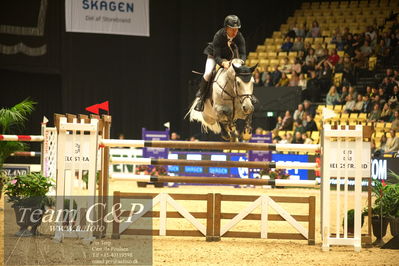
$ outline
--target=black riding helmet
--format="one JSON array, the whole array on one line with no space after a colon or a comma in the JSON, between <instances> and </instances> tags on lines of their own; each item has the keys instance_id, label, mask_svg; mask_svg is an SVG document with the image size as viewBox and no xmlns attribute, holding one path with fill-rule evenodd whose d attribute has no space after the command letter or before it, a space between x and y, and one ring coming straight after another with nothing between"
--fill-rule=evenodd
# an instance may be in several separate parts
<instances>
[{"instance_id":1,"label":"black riding helmet","mask_svg":"<svg viewBox=\"0 0 399 266\"><path fill-rule=\"evenodd\" d=\"M224 22L224 26L226 27L235 28L241 28L241 23L239 18L235 15L229 15L225 18Z\"/></svg>"}]
</instances>

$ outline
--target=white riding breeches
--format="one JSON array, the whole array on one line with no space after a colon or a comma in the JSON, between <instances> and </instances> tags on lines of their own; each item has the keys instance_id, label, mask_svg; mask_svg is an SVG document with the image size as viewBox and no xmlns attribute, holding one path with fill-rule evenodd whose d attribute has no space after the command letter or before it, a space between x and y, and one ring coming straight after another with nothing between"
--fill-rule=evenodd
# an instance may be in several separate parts
<instances>
[{"instance_id":1,"label":"white riding breeches","mask_svg":"<svg viewBox=\"0 0 399 266\"><path fill-rule=\"evenodd\" d=\"M216 61L215 60L212 56L208 56L206 62L205 71L203 75L203 78L207 81L209 81L211 77L213 71L216 65Z\"/></svg>"}]
</instances>

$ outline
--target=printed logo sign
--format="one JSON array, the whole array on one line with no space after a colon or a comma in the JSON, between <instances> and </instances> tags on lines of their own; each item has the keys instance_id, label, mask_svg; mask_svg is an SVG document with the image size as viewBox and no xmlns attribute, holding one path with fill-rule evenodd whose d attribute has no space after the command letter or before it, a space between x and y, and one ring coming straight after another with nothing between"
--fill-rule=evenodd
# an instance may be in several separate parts
<instances>
[{"instance_id":1,"label":"printed logo sign","mask_svg":"<svg viewBox=\"0 0 399 266\"><path fill-rule=\"evenodd\" d=\"M66 0L65 4L66 26L66 32L79 32L96 33L141 36L150 36L149 27L149 0Z\"/></svg>"}]
</instances>

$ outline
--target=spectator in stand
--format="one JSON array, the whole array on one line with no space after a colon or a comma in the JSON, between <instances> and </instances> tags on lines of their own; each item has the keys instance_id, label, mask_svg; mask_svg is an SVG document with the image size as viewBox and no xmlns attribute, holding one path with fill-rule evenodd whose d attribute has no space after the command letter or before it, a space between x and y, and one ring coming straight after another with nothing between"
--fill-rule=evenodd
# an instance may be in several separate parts
<instances>
[{"instance_id":1,"label":"spectator in stand","mask_svg":"<svg viewBox=\"0 0 399 266\"><path fill-rule=\"evenodd\" d=\"M373 101L376 95L378 95L378 92L377 88L373 87L371 89L371 97L370 97L372 101Z\"/></svg>"},{"instance_id":2,"label":"spectator in stand","mask_svg":"<svg viewBox=\"0 0 399 266\"><path fill-rule=\"evenodd\" d=\"M376 46L375 45L374 52L377 57L379 61L380 60L383 65L384 65L388 62L387 61L389 54L389 49L384 39L380 39L380 40Z\"/></svg>"},{"instance_id":3,"label":"spectator in stand","mask_svg":"<svg viewBox=\"0 0 399 266\"><path fill-rule=\"evenodd\" d=\"M289 37L287 36L281 46L281 50L284 52L289 52L291 49L293 45L293 42L291 41L291 37Z\"/></svg>"},{"instance_id":4,"label":"spectator in stand","mask_svg":"<svg viewBox=\"0 0 399 266\"><path fill-rule=\"evenodd\" d=\"M303 144L312 144L313 142L313 141L309 136L307 132L303 132L305 133L302 133L302 139L304 140Z\"/></svg>"},{"instance_id":5,"label":"spectator in stand","mask_svg":"<svg viewBox=\"0 0 399 266\"><path fill-rule=\"evenodd\" d=\"M282 73L287 73L285 74L291 73L292 69L292 64L290 64L289 59L290 58L286 57L281 61L284 61L280 64L279 69Z\"/></svg>"},{"instance_id":6,"label":"spectator in stand","mask_svg":"<svg viewBox=\"0 0 399 266\"><path fill-rule=\"evenodd\" d=\"M371 112L371 108L372 104L371 103L370 96L367 94L363 96L363 103L364 101L363 107L361 112L364 113L369 113Z\"/></svg>"},{"instance_id":7,"label":"spectator in stand","mask_svg":"<svg viewBox=\"0 0 399 266\"><path fill-rule=\"evenodd\" d=\"M386 148L387 138L386 133L384 133L381 137L380 142L380 146L379 144L378 150L380 150L380 152L385 153L385 151L387 147Z\"/></svg>"},{"instance_id":8,"label":"spectator in stand","mask_svg":"<svg viewBox=\"0 0 399 266\"><path fill-rule=\"evenodd\" d=\"M299 60L301 63L302 65L305 60L305 56L306 58L305 54L305 50L300 50L302 51L298 51L298 56L296 57L300 59Z\"/></svg>"},{"instance_id":9,"label":"spectator in stand","mask_svg":"<svg viewBox=\"0 0 399 266\"><path fill-rule=\"evenodd\" d=\"M306 57L305 58L305 62L303 67L306 74L309 70L314 70L314 68L317 62L317 56L315 54L315 50L312 48L310 48Z\"/></svg>"},{"instance_id":10,"label":"spectator in stand","mask_svg":"<svg viewBox=\"0 0 399 266\"><path fill-rule=\"evenodd\" d=\"M355 39L354 41L353 36L350 32L347 36L346 41L344 43L344 49L345 53L349 55L349 57L355 56L354 55L354 48L353 44L355 43Z\"/></svg>"},{"instance_id":11,"label":"spectator in stand","mask_svg":"<svg viewBox=\"0 0 399 266\"><path fill-rule=\"evenodd\" d=\"M264 70L261 74L261 78L264 85L265 86L271 86L271 76L269 71L268 70L269 67L267 66L265 66L265 72Z\"/></svg>"},{"instance_id":12,"label":"spectator in stand","mask_svg":"<svg viewBox=\"0 0 399 266\"><path fill-rule=\"evenodd\" d=\"M292 87L297 86L298 86L299 82L299 78L297 73L294 70L291 75L291 78L289 80L288 86Z\"/></svg>"},{"instance_id":13,"label":"spectator in stand","mask_svg":"<svg viewBox=\"0 0 399 266\"><path fill-rule=\"evenodd\" d=\"M292 39L296 38L296 31L295 31L296 29L294 24L292 25L291 25L289 30L288 31L286 35L286 37L290 37Z\"/></svg>"},{"instance_id":14,"label":"spectator in stand","mask_svg":"<svg viewBox=\"0 0 399 266\"><path fill-rule=\"evenodd\" d=\"M321 33L319 25L317 21L313 21L312 26L312 27L309 32L308 31L307 37L312 37L314 38L322 36L320 35L320 31Z\"/></svg>"},{"instance_id":15,"label":"spectator in stand","mask_svg":"<svg viewBox=\"0 0 399 266\"><path fill-rule=\"evenodd\" d=\"M395 83L393 83L391 79L391 77L387 76L388 77L384 77L384 78L381 84L380 83L380 88L382 88L387 92L389 93L387 94L391 94L395 85L397 84Z\"/></svg>"},{"instance_id":16,"label":"spectator in stand","mask_svg":"<svg viewBox=\"0 0 399 266\"><path fill-rule=\"evenodd\" d=\"M340 104L345 104L346 102L346 98L348 94L348 87L344 86L341 89L340 100Z\"/></svg>"},{"instance_id":17,"label":"spectator in stand","mask_svg":"<svg viewBox=\"0 0 399 266\"><path fill-rule=\"evenodd\" d=\"M276 144L280 142L282 139L279 135L279 131L277 129L273 129L275 130L272 130L272 143Z\"/></svg>"},{"instance_id":18,"label":"spectator in stand","mask_svg":"<svg viewBox=\"0 0 399 266\"><path fill-rule=\"evenodd\" d=\"M316 72L315 71L311 71L311 79L307 81L307 85L306 94L305 98L309 100L309 98L312 102L316 102L320 101L321 97L321 88L320 83L316 76Z\"/></svg>"},{"instance_id":19,"label":"spectator in stand","mask_svg":"<svg viewBox=\"0 0 399 266\"><path fill-rule=\"evenodd\" d=\"M344 41L340 33L336 31L335 32L332 37L331 43L334 44L336 44L336 47L338 51L343 51L344 49Z\"/></svg>"},{"instance_id":20,"label":"spectator in stand","mask_svg":"<svg viewBox=\"0 0 399 266\"><path fill-rule=\"evenodd\" d=\"M393 92L389 95L388 102L391 108L394 109L398 107L399 99L399 86L397 85L393 87Z\"/></svg>"},{"instance_id":21,"label":"spectator in stand","mask_svg":"<svg viewBox=\"0 0 399 266\"><path fill-rule=\"evenodd\" d=\"M379 120L380 118L381 111L380 110L380 105L377 103L376 102L373 106L373 110L371 111L369 116L368 119L369 122L375 122Z\"/></svg>"},{"instance_id":22,"label":"spectator in stand","mask_svg":"<svg viewBox=\"0 0 399 266\"><path fill-rule=\"evenodd\" d=\"M294 112L293 117L294 121L302 120L301 119L304 112L304 108L303 104L298 104L298 106L297 108Z\"/></svg>"},{"instance_id":23,"label":"spectator in stand","mask_svg":"<svg viewBox=\"0 0 399 266\"><path fill-rule=\"evenodd\" d=\"M366 87L366 91L365 95L368 95L370 98L372 95L372 90L371 86L367 85Z\"/></svg>"},{"instance_id":24,"label":"spectator in stand","mask_svg":"<svg viewBox=\"0 0 399 266\"><path fill-rule=\"evenodd\" d=\"M302 133L305 132L305 128L304 127L301 119L297 119L299 120L294 120L293 127L294 133L298 132Z\"/></svg>"},{"instance_id":25,"label":"spectator in stand","mask_svg":"<svg viewBox=\"0 0 399 266\"><path fill-rule=\"evenodd\" d=\"M302 37L296 37L291 49L291 51L300 51L304 50L304 43L302 39Z\"/></svg>"},{"instance_id":26,"label":"spectator in stand","mask_svg":"<svg viewBox=\"0 0 399 266\"><path fill-rule=\"evenodd\" d=\"M276 87L281 87L288 86L289 80L286 73L284 72L283 71L281 78L277 84L276 83Z\"/></svg>"},{"instance_id":27,"label":"spectator in stand","mask_svg":"<svg viewBox=\"0 0 399 266\"><path fill-rule=\"evenodd\" d=\"M354 87L353 86L349 86L348 93L348 95L351 95L353 100L355 100L357 98L357 94L358 94Z\"/></svg>"},{"instance_id":28,"label":"spectator in stand","mask_svg":"<svg viewBox=\"0 0 399 266\"><path fill-rule=\"evenodd\" d=\"M380 87L378 90L378 94L380 97L381 101L388 102L388 95L386 93L385 89Z\"/></svg>"},{"instance_id":29,"label":"spectator in stand","mask_svg":"<svg viewBox=\"0 0 399 266\"><path fill-rule=\"evenodd\" d=\"M171 135L170 139L173 140L180 140L180 135L178 133L174 132L172 132Z\"/></svg>"},{"instance_id":30,"label":"spectator in stand","mask_svg":"<svg viewBox=\"0 0 399 266\"><path fill-rule=\"evenodd\" d=\"M302 71L302 65L301 60L297 57L296 57L293 65L292 66L291 73L295 72L298 76Z\"/></svg>"},{"instance_id":31,"label":"spectator in stand","mask_svg":"<svg viewBox=\"0 0 399 266\"><path fill-rule=\"evenodd\" d=\"M303 104L304 108L304 113L305 111L304 116L306 112L306 115L308 114L310 114L313 118L316 114L316 107L312 105L311 101L308 100L304 100ZM306 116L305 117L304 119L306 119Z\"/></svg>"},{"instance_id":32,"label":"spectator in stand","mask_svg":"<svg viewBox=\"0 0 399 266\"><path fill-rule=\"evenodd\" d=\"M254 72L253 71L254 84L252 84L256 87L258 87L263 86L263 82L261 78L261 75L258 69L256 68Z\"/></svg>"},{"instance_id":33,"label":"spectator in stand","mask_svg":"<svg viewBox=\"0 0 399 266\"><path fill-rule=\"evenodd\" d=\"M332 78L333 72L332 68L333 68L331 63L326 59L325 59L319 63L316 67L316 69L318 72L318 77L320 85L321 92L327 93L327 92L331 85Z\"/></svg>"},{"instance_id":34,"label":"spectator in stand","mask_svg":"<svg viewBox=\"0 0 399 266\"><path fill-rule=\"evenodd\" d=\"M301 23L303 24L299 24L298 29L296 32L297 37L305 38L306 34L306 27L305 23Z\"/></svg>"},{"instance_id":35,"label":"spectator in stand","mask_svg":"<svg viewBox=\"0 0 399 266\"><path fill-rule=\"evenodd\" d=\"M357 113L361 113L363 108L364 102L362 94L358 93L360 94L357 94L357 97L355 105L352 112Z\"/></svg>"},{"instance_id":36,"label":"spectator in stand","mask_svg":"<svg viewBox=\"0 0 399 266\"><path fill-rule=\"evenodd\" d=\"M348 36L350 33L350 31L348 27L344 27L342 34L342 38L345 45L346 40L347 42Z\"/></svg>"},{"instance_id":37,"label":"spectator in stand","mask_svg":"<svg viewBox=\"0 0 399 266\"><path fill-rule=\"evenodd\" d=\"M277 64L274 68L274 71L270 73L271 79L271 85L274 86L280 81L282 75L283 74L279 71L278 66Z\"/></svg>"},{"instance_id":38,"label":"spectator in stand","mask_svg":"<svg viewBox=\"0 0 399 266\"><path fill-rule=\"evenodd\" d=\"M303 141L301 132L297 132L299 131L295 132L295 133L292 143L297 144L303 144Z\"/></svg>"},{"instance_id":39,"label":"spectator in stand","mask_svg":"<svg viewBox=\"0 0 399 266\"><path fill-rule=\"evenodd\" d=\"M285 115L282 121L282 126L281 124L280 130L292 130L293 128L293 119L289 110L288 109L285 113Z\"/></svg>"},{"instance_id":40,"label":"spectator in stand","mask_svg":"<svg viewBox=\"0 0 399 266\"><path fill-rule=\"evenodd\" d=\"M317 58L317 62L319 62L323 60L327 55L325 54L325 50L320 43L317 43L315 46L315 54Z\"/></svg>"},{"instance_id":41,"label":"spectator in stand","mask_svg":"<svg viewBox=\"0 0 399 266\"><path fill-rule=\"evenodd\" d=\"M304 74L302 72L299 76L298 87L299 85L302 89L302 93L305 89L306 91L307 85L307 79L306 79Z\"/></svg>"},{"instance_id":42,"label":"spectator in stand","mask_svg":"<svg viewBox=\"0 0 399 266\"><path fill-rule=\"evenodd\" d=\"M391 129L394 129L395 131L399 131L399 111L397 110L395 110L394 113L392 122L391 127Z\"/></svg>"},{"instance_id":43,"label":"spectator in stand","mask_svg":"<svg viewBox=\"0 0 399 266\"><path fill-rule=\"evenodd\" d=\"M307 113L306 119L306 123L305 130L306 132L313 131L318 131L317 125L316 124L314 120L312 115L308 114Z\"/></svg>"},{"instance_id":44,"label":"spectator in stand","mask_svg":"<svg viewBox=\"0 0 399 266\"><path fill-rule=\"evenodd\" d=\"M390 136L387 140L386 146L385 153L395 153L399 151L399 137L396 136L396 132L395 130L391 128L390 132Z\"/></svg>"},{"instance_id":45,"label":"spectator in stand","mask_svg":"<svg viewBox=\"0 0 399 266\"><path fill-rule=\"evenodd\" d=\"M390 108L388 103L385 103L383 106L382 110L381 111L380 117L380 121L389 122L391 120L393 113L391 109Z\"/></svg>"},{"instance_id":46,"label":"spectator in stand","mask_svg":"<svg viewBox=\"0 0 399 266\"><path fill-rule=\"evenodd\" d=\"M331 49L330 54L328 58L328 60L334 67L337 64L340 59L340 56L337 54L337 50L335 49Z\"/></svg>"},{"instance_id":47,"label":"spectator in stand","mask_svg":"<svg viewBox=\"0 0 399 266\"><path fill-rule=\"evenodd\" d=\"M369 26L368 25L367 30L365 33L365 37L367 37L370 42L370 45L374 46L376 44L377 38L377 33L373 26Z\"/></svg>"},{"instance_id":48,"label":"spectator in stand","mask_svg":"<svg viewBox=\"0 0 399 266\"><path fill-rule=\"evenodd\" d=\"M349 113L353 112L356 102L355 101L352 97L353 96L349 94L346 98L346 102L343 108L344 113Z\"/></svg>"},{"instance_id":49,"label":"spectator in stand","mask_svg":"<svg viewBox=\"0 0 399 266\"><path fill-rule=\"evenodd\" d=\"M359 70L360 69L365 69L367 65L367 57L361 52L360 48L356 48L354 52L355 54L353 58L352 57L352 62L355 68L355 69Z\"/></svg>"},{"instance_id":50,"label":"spectator in stand","mask_svg":"<svg viewBox=\"0 0 399 266\"><path fill-rule=\"evenodd\" d=\"M345 55L347 56L344 56L344 60L343 63L344 67L343 74L343 79L350 82L351 83L353 83L353 65L351 60L349 56Z\"/></svg>"},{"instance_id":51,"label":"spectator in stand","mask_svg":"<svg viewBox=\"0 0 399 266\"><path fill-rule=\"evenodd\" d=\"M327 92L326 100L326 104L329 105L335 105L340 104L340 96L335 86L333 86L335 85L331 86L328 93Z\"/></svg>"},{"instance_id":52,"label":"spectator in stand","mask_svg":"<svg viewBox=\"0 0 399 266\"><path fill-rule=\"evenodd\" d=\"M286 136L286 139L287 143L292 143L293 139L293 137L292 133L288 132Z\"/></svg>"},{"instance_id":53,"label":"spectator in stand","mask_svg":"<svg viewBox=\"0 0 399 266\"><path fill-rule=\"evenodd\" d=\"M340 57L337 63L336 65L335 63L334 69L334 73L342 73L343 75L344 71L344 63L343 65L344 58L342 57Z\"/></svg>"},{"instance_id":54,"label":"spectator in stand","mask_svg":"<svg viewBox=\"0 0 399 266\"><path fill-rule=\"evenodd\" d=\"M360 50L363 56L365 57L369 57L371 56L373 52L371 46L370 48L370 44L369 41L366 40L362 46L361 45Z\"/></svg>"},{"instance_id":55,"label":"spectator in stand","mask_svg":"<svg viewBox=\"0 0 399 266\"><path fill-rule=\"evenodd\" d=\"M280 130L280 129L282 126L283 119L280 115L279 117L278 115L276 125L274 129L275 130Z\"/></svg>"}]
</instances>

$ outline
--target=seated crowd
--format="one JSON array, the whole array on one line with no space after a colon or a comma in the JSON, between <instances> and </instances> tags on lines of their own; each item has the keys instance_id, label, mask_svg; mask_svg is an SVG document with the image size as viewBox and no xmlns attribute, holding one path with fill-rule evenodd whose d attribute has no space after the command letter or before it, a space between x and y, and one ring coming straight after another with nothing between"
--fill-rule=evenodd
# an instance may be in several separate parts
<instances>
[{"instance_id":1,"label":"seated crowd","mask_svg":"<svg viewBox=\"0 0 399 266\"><path fill-rule=\"evenodd\" d=\"M281 46L281 51L288 52L297 52L297 57L294 59L286 57L279 64L272 67L266 66L259 68L254 72L255 86L298 86L302 87L304 98L316 102L320 102L322 98L328 91L333 83L333 78L336 73L342 73L342 83L346 85L354 84L357 76L360 71L369 69L368 61L371 56L376 57L378 63L384 66L391 65L399 61L399 19L398 17L389 30L384 30L384 27L375 28L374 26L368 26L365 32L361 34L352 34L347 26L342 31L338 28L334 30L330 44L335 44L336 48L332 49L327 49L328 43L317 43L312 46L310 42L304 42L306 37L321 37L320 30L317 21L314 21L311 28L307 29L305 25L298 27L295 25L286 33L284 41ZM392 78L396 78L397 71L393 71L385 82L387 84L382 84L385 88L393 82ZM342 102L342 100L333 98L333 100ZM390 92L387 90L384 92L388 95Z\"/></svg>"}]
</instances>

